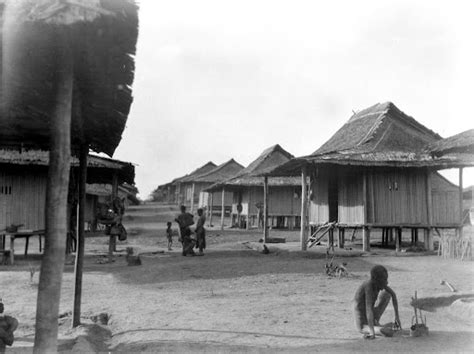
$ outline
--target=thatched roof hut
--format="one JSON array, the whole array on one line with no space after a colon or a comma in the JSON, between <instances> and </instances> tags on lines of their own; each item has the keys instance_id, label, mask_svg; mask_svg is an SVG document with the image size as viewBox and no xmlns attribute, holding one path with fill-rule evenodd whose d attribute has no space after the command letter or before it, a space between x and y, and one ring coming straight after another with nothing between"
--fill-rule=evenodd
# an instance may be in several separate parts
<instances>
[{"instance_id":1,"label":"thatched roof hut","mask_svg":"<svg viewBox=\"0 0 474 354\"><path fill-rule=\"evenodd\" d=\"M225 191L229 191L233 193L233 199L231 215L233 219L232 224L241 227L247 227L258 226L262 218L261 212L264 201L264 178L258 175L292 159L293 155L283 149L280 145L276 144L263 151L259 157L248 166L230 178L223 180L212 185L204 190L208 192ZM300 211L299 191L300 179L296 177L268 177L269 197L268 206L269 216L275 227L281 227L286 226L291 228L297 224Z\"/></svg>"},{"instance_id":2,"label":"thatched roof hut","mask_svg":"<svg viewBox=\"0 0 474 354\"><path fill-rule=\"evenodd\" d=\"M190 200L190 196L186 194L187 192L187 186L191 180L195 177L208 172L215 168L217 165L211 161L208 162L190 173L184 176L175 179L171 182L175 189L175 196L176 194L175 201L179 204L186 204L190 205Z\"/></svg>"},{"instance_id":3,"label":"thatched roof hut","mask_svg":"<svg viewBox=\"0 0 474 354\"><path fill-rule=\"evenodd\" d=\"M461 216L460 194L456 187L437 174L436 170L446 168L474 166L474 155L453 150L451 154L436 157L427 152L427 146L435 146L443 140L440 136L401 111L391 102L373 105L353 115L331 138L312 154L294 159L270 171L267 175L285 175L290 176L301 175L303 179L310 178L310 192L309 211L303 210L303 214L308 214L309 222L316 227L331 222L336 223L340 229L349 228L362 228L364 232L364 248L369 250L369 228L412 228L416 231L419 227L428 231L425 247L432 247L432 240L429 234L432 227L459 227ZM302 248L305 248L304 236L302 233Z\"/></svg>"}]
</instances>

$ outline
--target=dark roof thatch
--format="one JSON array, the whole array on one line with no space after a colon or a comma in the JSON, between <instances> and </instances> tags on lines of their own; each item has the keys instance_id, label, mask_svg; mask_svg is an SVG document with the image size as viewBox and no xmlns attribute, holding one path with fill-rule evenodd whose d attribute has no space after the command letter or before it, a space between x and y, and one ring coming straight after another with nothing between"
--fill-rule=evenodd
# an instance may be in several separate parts
<instances>
[{"instance_id":1,"label":"dark roof thatch","mask_svg":"<svg viewBox=\"0 0 474 354\"><path fill-rule=\"evenodd\" d=\"M468 166L474 166L474 155L470 154L460 153L446 155L441 158L434 158L426 151L426 147L441 141L441 137L398 109L392 102L377 104L353 115L348 122L341 127L328 141L312 154L294 159L266 173L271 176L292 176L301 174L301 166L309 164L318 165L325 165L329 164L374 167L427 167L438 169Z\"/></svg>"},{"instance_id":2,"label":"dark roof thatch","mask_svg":"<svg viewBox=\"0 0 474 354\"><path fill-rule=\"evenodd\" d=\"M438 141L427 146L426 150L434 156L438 156L437 157L452 153L463 153L474 154L474 129L471 129L447 138Z\"/></svg>"},{"instance_id":3,"label":"dark roof thatch","mask_svg":"<svg viewBox=\"0 0 474 354\"><path fill-rule=\"evenodd\" d=\"M419 123L414 119L401 111L392 102L388 102L381 104L377 104L361 111L355 114L325 143L316 151L311 156L336 152L341 153L363 153L393 151L398 151L413 152L419 150L428 144L441 139L440 136Z\"/></svg>"},{"instance_id":4,"label":"dark roof thatch","mask_svg":"<svg viewBox=\"0 0 474 354\"><path fill-rule=\"evenodd\" d=\"M172 183L174 184L179 183L183 183L192 181L194 177L201 175L210 171L214 169L217 165L211 161L209 161L204 165L200 167L188 174L182 177L173 180Z\"/></svg>"},{"instance_id":5,"label":"dark roof thatch","mask_svg":"<svg viewBox=\"0 0 474 354\"><path fill-rule=\"evenodd\" d=\"M223 187L232 189L239 188L243 186L263 186L263 179L260 175L288 161L294 157L277 144L267 149L255 160L247 167L228 179L218 182L207 188L204 190L211 191L219 190ZM271 177L268 182L270 186L287 186L300 185L300 179L291 177Z\"/></svg>"},{"instance_id":6,"label":"dark roof thatch","mask_svg":"<svg viewBox=\"0 0 474 354\"><path fill-rule=\"evenodd\" d=\"M232 159L222 164L207 172L197 176L193 178L192 182L209 183L215 183L223 180L235 175L241 171L244 167L233 159Z\"/></svg>"},{"instance_id":7,"label":"dark roof thatch","mask_svg":"<svg viewBox=\"0 0 474 354\"><path fill-rule=\"evenodd\" d=\"M7 2L1 35L3 57L1 77L2 87L0 93L3 106L0 112L0 140L3 146L20 146L47 150L49 146L50 129L49 122L54 109L57 89L57 62L65 48L58 36L68 35L74 63L73 70L74 80L72 114L72 147L85 143L95 152L103 152L111 156L120 142L132 101L131 87L134 77L134 56L138 32L138 8L133 0L81 0L67 1L39 0L21 0Z\"/></svg>"},{"instance_id":8,"label":"dark roof thatch","mask_svg":"<svg viewBox=\"0 0 474 354\"><path fill-rule=\"evenodd\" d=\"M108 158L92 155L88 155L88 166L87 177L88 183L111 183L113 173L117 173L120 182L125 182L134 185L135 171L134 165L130 163ZM49 152L38 150L27 150L23 151L2 149L0 152L0 165L21 166L49 166ZM79 164L78 158L72 156L71 161L71 168L78 168Z\"/></svg>"}]
</instances>

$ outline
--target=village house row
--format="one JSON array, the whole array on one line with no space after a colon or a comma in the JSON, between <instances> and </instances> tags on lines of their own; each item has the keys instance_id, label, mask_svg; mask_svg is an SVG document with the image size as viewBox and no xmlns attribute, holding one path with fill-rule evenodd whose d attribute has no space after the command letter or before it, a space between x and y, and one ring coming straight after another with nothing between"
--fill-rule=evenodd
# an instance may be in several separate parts
<instances>
[{"instance_id":1,"label":"village house row","mask_svg":"<svg viewBox=\"0 0 474 354\"><path fill-rule=\"evenodd\" d=\"M384 237L400 241L402 229L410 229L415 240L422 231L425 248L433 249L433 233L443 229L453 229L462 233L462 225L468 215L462 212L472 206L472 192L465 198L467 205L463 205L462 168L474 166L474 130L470 130L445 139L403 112L390 102L372 106L355 114L325 143L312 154L296 158L277 144L268 148L246 168L232 159L218 166L211 162L186 175L158 187L157 191L163 200L180 205L185 205L193 212L199 207L208 211L208 225L213 224L213 215L219 215L222 229L225 215L231 215L231 226L243 228L263 227L265 232L270 228L302 228L302 249L306 248L307 238L319 228L326 226L337 231L339 247L344 247L345 230L362 232L363 249L370 249L370 230L381 229ZM438 170L459 168L459 185L455 185L442 176Z\"/></svg>"}]
</instances>

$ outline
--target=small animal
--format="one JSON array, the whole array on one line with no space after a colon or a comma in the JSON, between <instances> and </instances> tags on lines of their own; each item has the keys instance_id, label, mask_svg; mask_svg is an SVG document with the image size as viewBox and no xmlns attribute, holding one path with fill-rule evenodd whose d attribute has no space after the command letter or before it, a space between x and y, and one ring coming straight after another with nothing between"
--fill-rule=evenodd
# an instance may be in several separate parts
<instances>
[{"instance_id":1,"label":"small animal","mask_svg":"<svg viewBox=\"0 0 474 354\"><path fill-rule=\"evenodd\" d=\"M3 252L3 256L1 260L1 264L4 265L9 265L10 263L10 250L4 250Z\"/></svg>"},{"instance_id":2,"label":"small animal","mask_svg":"<svg viewBox=\"0 0 474 354\"><path fill-rule=\"evenodd\" d=\"M126 257L127 265L130 266L135 266L142 265L141 259L139 255L134 255L134 251L133 247L127 247L126 250Z\"/></svg>"}]
</instances>

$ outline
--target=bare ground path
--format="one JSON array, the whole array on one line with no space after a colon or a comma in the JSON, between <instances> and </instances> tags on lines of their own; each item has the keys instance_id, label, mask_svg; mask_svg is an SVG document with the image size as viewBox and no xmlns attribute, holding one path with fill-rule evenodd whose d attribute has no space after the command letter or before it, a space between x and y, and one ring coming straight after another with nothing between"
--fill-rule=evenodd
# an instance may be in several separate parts
<instances>
[{"instance_id":1,"label":"bare ground path","mask_svg":"<svg viewBox=\"0 0 474 354\"><path fill-rule=\"evenodd\" d=\"M414 312L408 304L416 289L419 297L447 292L447 288L439 284L441 279L449 280L461 290L474 291L474 283L472 262L448 261L435 256L393 256L393 252L374 248L373 255L353 257L360 254L356 245L352 251L342 251L336 260L347 262L351 277L336 279L324 275L325 249L321 247L305 252L298 251L298 233L281 231L272 234L288 238L289 243L277 246L271 245L271 254L264 255L243 245L243 241L256 242L260 235L255 231L209 230L207 255L200 257L182 257L177 246L172 252L151 253L165 249L164 225L177 212L171 206L147 205L127 211L128 242L117 245L119 250L131 245L142 253L143 266L128 267L123 256L117 256L115 263L98 264L107 248L106 236L87 237L82 310L86 327L73 331L69 329L70 317L61 319L61 349L68 352L83 334L96 351L139 352L326 352L331 351L354 352L471 352L474 347L474 323L471 310L461 314L445 309L427 315L430 337L414 338L403 336L366 341L354 330L351 307L351 301L357 285L367 278L369 269L375 264L383 264L389 269L389 282L398 294L402 324L408 329ZM14 267L0 266L0 290L7 306L6 312L14 315L21 321L15 346L11 352L30 352L33 339L38 274L31 284L28 268L39 264L39 254L25 260L20 255ZM72 265L67 265L64 276L60 312L67 313L72 307L73 285ZM99 327L90 328L92 321L86 317L105 312L111 317L103 332L98 332ZM393 310L390 306L382 321L393 321Z\"/></svg>"}]
</instances>

